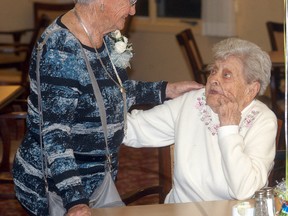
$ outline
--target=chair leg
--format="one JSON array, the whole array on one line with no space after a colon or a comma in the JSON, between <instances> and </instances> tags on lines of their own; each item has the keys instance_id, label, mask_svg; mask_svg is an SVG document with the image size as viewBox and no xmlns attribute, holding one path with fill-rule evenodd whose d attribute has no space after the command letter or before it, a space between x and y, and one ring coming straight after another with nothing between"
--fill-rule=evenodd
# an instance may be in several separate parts
<instances>
[{"instance_id":1,"label":"chair leg","mask_svg":"<svg viewBox=\"0 0 288 216\"><path fill-rule=\"evenodd\" d=\"M10 151L11 141L9 129L6 119L0 119L0 135L2 138L2 144L3 148L2 159L0 166L0 170L3 172L9 172L10 170L10 161L9 163L10 157Z\"/></svg>"}]
</instances>

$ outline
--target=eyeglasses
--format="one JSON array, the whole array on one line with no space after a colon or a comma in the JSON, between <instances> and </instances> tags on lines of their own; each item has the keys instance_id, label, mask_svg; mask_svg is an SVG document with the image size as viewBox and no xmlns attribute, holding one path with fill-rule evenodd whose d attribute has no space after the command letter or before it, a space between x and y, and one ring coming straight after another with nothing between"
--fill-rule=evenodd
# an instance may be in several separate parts
<instances>
[{"instance_id":1,"label":"eyeglasses","mask_svg":"<svg viewBox=\"0 0 288 216\"><path fill-rule=\"evenodd\" d=\"M130 0L130 5L133 6L136 4L137 0Z\"/></svg>"}]
</instances>

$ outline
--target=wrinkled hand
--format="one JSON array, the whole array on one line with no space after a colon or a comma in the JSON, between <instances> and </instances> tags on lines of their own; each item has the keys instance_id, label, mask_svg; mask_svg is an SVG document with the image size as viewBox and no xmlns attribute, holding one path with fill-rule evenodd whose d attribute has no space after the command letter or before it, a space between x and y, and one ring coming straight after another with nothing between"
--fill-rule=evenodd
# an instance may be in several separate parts
<instances>
[{"instance_id":1,"label":"wrinkled hand","mask_svg":"<svg viewBox=\"0 0 288 216\"><path fill-rule=\"evenodd\" d=\"M91 210L87 205L83 204L80 204L76 205L69 209L66 215L67 216L92 216L92 214Z\"/></svg>"},{"instance_id":2,"label":"wrinkled hand","mask_svg":"<svg viewBox=\"0 0 288 216\"><path fill-rule=\"evenodd\" d=\"M180 81L182 82L169 83L167 84L166 91L166 98L170 98L172 99L177 97L183 94L192 90L196 90L204 87L205 86L194 81Z\"/></svg>"},{"instance_id":3,"label":"wrinkled hand","mask_svg":"<svg viewBox=\"0 0 288 216\"><path fill-rule=\"evenodd\" d=\"M220 126L233 125L238 125L240 124L241 116L241 111L239 110L239 106L234 95L228 92L224 92L224 96L223 94L219 99L219 104L220 104L219 108L217 112L218 116L219 116Z\"/></svg>"}]
</instances>

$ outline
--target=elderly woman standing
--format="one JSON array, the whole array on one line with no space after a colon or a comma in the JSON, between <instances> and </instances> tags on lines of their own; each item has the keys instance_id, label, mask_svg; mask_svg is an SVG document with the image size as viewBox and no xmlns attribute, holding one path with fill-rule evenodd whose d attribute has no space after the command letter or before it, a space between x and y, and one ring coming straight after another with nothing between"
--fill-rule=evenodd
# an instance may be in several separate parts
<instances>
[{"instance_id":1,"label":"elderly woman standing","mask_svg":"<svg viewBox=\"0 0 288 216\"><path fill-rule=\"evenodd\" d=\"M30 89L31 93L28 99L27 133L16 154L13 169L13 174L17 198L30 215L48 215L47 199L45 190L39 133L39 119L40 113L37 100L40 89L41 95L43 126L42 124L43 143L48 163L48 182L50 191L55 191L62 199L68 215L91 215L88 205L89 198L93 191L101 185L105 172L106 150L99 109L99 102L95 97L91 82L90 75L96 79L103 99L107 118L108 138L108 144L112 159L112 173L114 180L117 173L119 147L123 139L126 122L126 112L134 103L161 103L167 98L172 98L192 89L203 87L193 82L168 83L164 82L139 82L129 80L125 69L129 65L129 61L132 56L131 45L116 31L123 28L127 16L135 14L135 6L136 0L77 0L74 9L56 19L45 31L39 40L39 44L43 45L39 64L40 88L37 88L37 48L33 51L29 73L31 82ZM90 66L93 70L92 75L88 73Z\"/></svg>"},{"instance_id":2,"label":"elderly woman standing","mask_svg":"<svg viewBox=\"0 0 288 216\"><path fill-rule=\"evenodd\" d=\"M173 186L166 198L165 203L236 199L248 199L258 190L266 185L269 173L273 166L273 161L275 154L275 140L277 128L277 119L273 112L264 104L255 98L259 94L263 94L270 80L271 62L268 55L253 43L239 39L232 38L221 41L214 46L214 62L210 67L211 74L208 79L205 89L190 92L147 111L134 110L128 118L128 132L123 143L135 147L152 147L167 146L175 142Z\"/></svg>"}]
</instances>

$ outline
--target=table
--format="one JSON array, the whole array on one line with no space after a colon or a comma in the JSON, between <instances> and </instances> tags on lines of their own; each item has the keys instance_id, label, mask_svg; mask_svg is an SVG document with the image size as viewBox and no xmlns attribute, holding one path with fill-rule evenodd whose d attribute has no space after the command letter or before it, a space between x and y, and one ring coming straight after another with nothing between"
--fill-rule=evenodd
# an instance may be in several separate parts
<instances>
[{"instance_id":1,"label":"table","mask_svg":"<svg viewBox=\"0 0 288 216\"><path fill-rule=\"evenodd\" d=\"M3 144L3 148L2 159L0 166L0 170L6 172L10 170L9 158L10 156L10 146L11 142L10 137L10 133L7 124L7 120L4 118L0 118L0 133L2 140ZM2 113L3 114L5 110L6 107L25 91L24 87L23 87L19 85L0 85L0 114Z\"/></svg>"},{"instance_id":2,"label":"table","mask_svg":"<svg viewBox=\"0 0 288 216\"><path fill-rule=\"evenodd\" d=\"M268 53L272 62L272 66L275 67L284 67L285 65L284 51L271 51Z\"/></svg>"},{"instance_id":3,"label":"table","mask_svg":"<svg viewBox=\"0 0 288 216\"><path fill-rule=\"evenodd\" d=\"M174 204L162 204L150 205L132 206L122 207L108 208L104 208L92 209L92 215L95 216L101 215L102 216L212 216L210 215L217 216L232 216L232 209L235 204L242 202L235 200L230 200L228 201L221 201L199 202L188 203ZM249 199L249 202L253 205L254 201Z\"/></svg>"},{"instance_id":4,"label":"table","mask_svg":"<svg viewBox=\"0 0 288 216\"><path fill-rule=\"evenodd\" d=\"M0 85L0 113L2 109L14 100L20 95L24 92L25 89L22 86L18 85Z\"/></svg>"}]
</instances>

